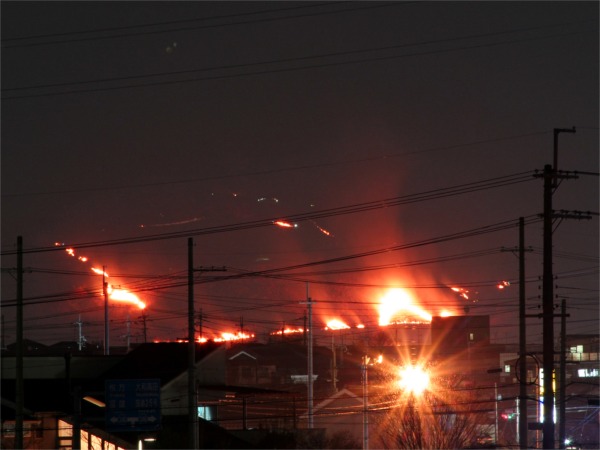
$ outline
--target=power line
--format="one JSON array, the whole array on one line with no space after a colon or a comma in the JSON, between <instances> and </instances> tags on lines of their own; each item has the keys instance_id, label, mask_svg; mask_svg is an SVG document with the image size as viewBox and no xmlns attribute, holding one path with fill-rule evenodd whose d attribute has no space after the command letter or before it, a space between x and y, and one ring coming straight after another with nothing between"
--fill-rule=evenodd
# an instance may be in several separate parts
<instances>
[{"instance_id":1,"label":"power line","mask_svg":"<svg viewBox=\"0 0 600 450\"><path fill-rule=\"evenodd\" d=\"M202 25L156 30L149 30L129 33L113 34L105 36L91 36L77 38L73 37L96 33L102 33L160 26L181 24L234 18L269 13L285 12L318 7L350 3L351 2L324 2L317 4L295 6L286 8L268 9L241 13L213 16L209 17L158 22L136 25L131 25L116 27L108 27L86 30L15 37L3 38L2 47L6 49L58 44L89 41L112 39L144 35L168 33L242 25L325 15L410 4L415 2L392 3L355 7L327 11L323 11L272 18L260 18L252 20L225 23ZM56 37L68 37L73 35L72 39L55 40L47 42L40 42L26 43L21 41L36 39L46 39Z\"/></svg>"},{"instance_id":2,"label":"power line","mask_svg":"<svg viewBox=\"0 0 600 450\"><path fill-rule=\"evenodd\" d=\"M291 58L280 58L272 60L259 61L248 63L243 63L177 71L159 72L128 76L56 83L13 87L3 87L1 92L10 92L37 89L51 88L110 82L137 80L160 77L178 75L182 75L220 70L225 70L238 69L256 66L277 64L336 57L385 51L436 44L473 39L477 39L549 28L554 28L558 25L524 28L502 31L446 38L409 43L363 49L358 49L336 52L323 53Z\"/></svg>"},{"instance_id":3,"label":"power line","mask_svg":"<svg viewBox=\"0 0 600 450\"><path fill-rule=\"evenodd\" d=\"M447 188L441 188L410 195L395 197L305 213L287 216L285 219L292 222L303 222L328 217L352 214L414 203L428 200L432 200L470 193L527 182L533 180L530 172L522 172L520 173L452 186ZM272 226L282 217L273 217L268 219L204 228L186 231L157 234L140 237L134 237L111 240L82 243L69 245L79 249L97 247L129 244L196 236L244 230ZM65 248L61 246L26 248L22 253L31 253L61 251ZM2 256L17 254L15 249L1 252Z\"/></svg>"},{"instance_id":4,"label":"power line","mask_svg":"<svg viewBox=\"0 0 600 450\"><path fill-rule=\"evenodd\" d=\"M250 272L242 272L230 275L197 278L194 282L200 284L218 282L251 277L270 277L303 268L311 267L362 258L440 243L454 240L467 238L514 228L517 223L513 220L509 220L464 231L399 245L317 261L276 268ZM59 298L63 301L96 297L98 289L89 289L72 294L53 294L32 300L26 299L26 305L54 302ZM175 282L170 276L168 281L161 284L154 284L146 286L137 286L133 292L141 292L185 286L188 281L178 277ZM527 224L537 223L542 220L535 215L525 219ZM3 304L7 306L14 306L10 301ZM372 286L355 283L352 286Z\"/></svg>"},{"instance_id":5,"label":"power line","mask_svg":"<svg viewBox=\"0 0 600 450\"><path fill-rule=\"evenodd\" d=\"M305 165L287 167L253 172L237 173L229 175L217 175L199 178L170 181L108 187L90 188L72 190L50 191L23 193L7 193L3 192L1 195L6 198L15 197L45 195L60 195L72 193L95 192L100 192L125 189L153 187L210 181L244 177L268 175L300 170L310 170L318 168L375 161L383 161L387 159L425 153L453 150L461 148L525 138L529 137L547 135L552 132L542 131L473 141L462 143L396 153L390 153L382 155L356 159L346 159L342 161L335 161Z\"/></svg>"},{"instance_id":6,"label":"power line","mask_svg":"<svg viewBox=\"0 0 600 450\"><path fill-rule=\"evenodd\" d=\"M157 81L111 86L67 90L44 93L4 96L3 100L12 100L74 94L94 93L126 89L162 86L203 81L228 79L251 76L282 73L313 69L325 68L371 62L376 62L411 57L442 54L457 51L471 50L527 42L532 42L541 40L587 33L587 31L576 31L537 37L513 39L496 42L463 46L452 48L428 50L418 52L360 58L343 61L323 62L291 67L284 67L217 75L200 76L186 79ZM277 64L281 62L299 61L310 59L321 58L321 56L309 56L307 57L290 59L290 61L282 60L240 64L195 70L191 72L202 72L218 70L227 70L258 66ZM26 90L30 87L2 89L3 91ZM124 77L124 80L140 78L144 78L145 76ZM118 79L107 79L100 82L118 81ZM151 77L161 76L163 75L147 75ZM180 75L181 73L174 72L171 74ZM85 81L80 83L94 83ZM367 52L367 50L354 52ZM77 83L68 83L72 85ZM447 38L444 42L449 41Z\"/></svg>"}]
</instances>

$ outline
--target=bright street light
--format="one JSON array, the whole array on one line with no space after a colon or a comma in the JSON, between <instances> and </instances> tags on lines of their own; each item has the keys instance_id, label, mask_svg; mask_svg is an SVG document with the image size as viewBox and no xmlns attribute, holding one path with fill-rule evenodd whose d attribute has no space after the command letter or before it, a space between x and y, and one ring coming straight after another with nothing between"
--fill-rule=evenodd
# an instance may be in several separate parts
<instances>
[{"instance_id":1,"label":"bright street light","mask_svg":"<svg viewBox=\"0 0 600 450\"><path fill-rule=\"evenodd\" d=\"M399 373L400 377L399 382L400 387L416 395L420 395L422 393L428 388L430 380L429 374L419 366L406 366L408 367L401 368Z\"/></svg>"}]
</instances>

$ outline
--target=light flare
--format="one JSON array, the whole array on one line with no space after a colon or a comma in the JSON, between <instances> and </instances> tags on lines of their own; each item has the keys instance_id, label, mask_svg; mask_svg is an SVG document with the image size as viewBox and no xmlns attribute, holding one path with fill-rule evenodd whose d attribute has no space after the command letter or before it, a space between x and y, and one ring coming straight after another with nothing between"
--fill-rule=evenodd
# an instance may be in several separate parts
<instances>
[{"instance_id":1,"label":"light flare","mask_svg":"<svg viewBox=\"0 0 600 450\"><path fill-rule=\"evenodd\" d=\"M429 375L421 366L408 366L400 369L399 374L400 378L398 382L400 387L411 393L418 395L424 392L428 388L430 379Z\"/></svg>"}]
</instances>

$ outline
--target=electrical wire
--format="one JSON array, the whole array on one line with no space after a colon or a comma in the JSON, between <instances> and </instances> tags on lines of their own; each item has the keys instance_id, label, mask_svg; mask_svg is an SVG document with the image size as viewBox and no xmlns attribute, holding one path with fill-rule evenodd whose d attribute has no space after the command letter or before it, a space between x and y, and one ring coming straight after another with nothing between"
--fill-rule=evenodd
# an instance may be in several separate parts
<instances>
[{"instance_id":1,"label":"electrical wire","mask_svg":"<svg viewBox=\"0 0 600 450\"><path fill-rule=\"evenodd\" d=\"M446 188L441 188L414 194L377 200L373 201L287 216L286 220L293 222L301 222L330 217L359 213L431 200L437 200L453 196L461 195L528 182L534 179L530 171L503 176L457 185ZM236 223L227 225L194 229L187 231L157 234L140 237L134 237L111 240L73 244L69 246L79 249L136 243L213 234L272 226L282 217L274 217L255 221ZM63 246L54 246L23 249L23 254L44 252L63 251ZM15 249L1 252L2 256L17 254Z\"/></svg>"}]
</instances>

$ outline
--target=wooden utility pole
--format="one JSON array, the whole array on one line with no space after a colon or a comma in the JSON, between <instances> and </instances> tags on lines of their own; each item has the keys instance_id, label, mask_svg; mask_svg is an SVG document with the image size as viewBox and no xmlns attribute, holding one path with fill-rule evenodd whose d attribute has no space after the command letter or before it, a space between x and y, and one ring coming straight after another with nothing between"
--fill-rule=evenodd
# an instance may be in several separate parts
<instances>
[{"instance_id":1,"label":"wooden utility pole","mask_svg":"<svg viewBox=\"0 0 600 450\"><path fill-rule=\"evenodd\" d=\"M568 178L568 176L559 175L557 168L558 162L558 135L562 132L575 133L575 127L571 129L554 129L554 168L550 165L545 165L543 173L544 186L543 191L543 264L542 301L543 323L542 327L543 333L543 367L544 375L543 388L544 392L543 405L544 409L543 422L543 449L555 449L555 427L553 414L554 410L554 389L553 385L554 371L554 315L553 270L552 266L553 262L552 247L553 220L554 216L552 201L553 190L557 187L559 178Z\"/></svg>"},{"instance_id":2,"label":"wooden utility pole","mask_svg":"<svg viewBox=\"0 0 600 450\"><path fill-rule=\"evenodd\" d=\"M559 405L558 412L558 418L559 430L558 434L559 438L559 449L565 449L566 429L566 319L568 316L566 312L566 300L562 298L561 309L561 327L560 350L559 377L558 401Z\"/></svg>"},{"instance_id":3,"label":"wooden utility pole","mask_svg":"<svg viewBox=\"0 0 600 450\"><path fill-rule=\"evenodd\" d=\"M194 245L193 238L188 238L188 340L188 413L189 431L188 440L190 449L197 449L199 445L198 415L196 394L195 377L195 352L196 348L195 327L194 285L194 272L221 271L225 271L225 267L219 268L212 267L208 269L199 268L195 270L193 260L193 249Z\"/></svg>"},{"instance_id":4,"label":"wooden utility pole","mask_svg":"<svg viewBox=\"0 0 600 450\"><path fill-rule=\"evenodd\" d=\"M554 172L551 165L546 165L543 172L544 186L543 238L543 272L542 315L543 323L542 327L543 333L543 371L544 375L543 384L543 449L555 449L555 427L553 414L554 408L554 389L553 385L554 363L554 324L553 297L552 240L552 193L554 178Z\"/></svg>"},{"instance_id":5,"label":"wooden utility pole","mask_svg":"<svg viewBox=\"0 0 600 450\"><path fill-rule=\"evenodd\" d=\"M526 340L526 300L525 277L525 259L524 218L520 216L519 221L519 351L520 355L519 376L519 383L520 387L519 396L519 421L518 425L519 437L519 444L521 449L527 449L528 434L527 415L528 410L527 401L527 363Z\"/></svg>"},{"instance_id":6,"label":"wooden utility pole","mask_svg":"<svg viewBox=\"0 0 600 450\"><path fill-rule=\"evenodd\" d=\"M308 399L308 423L310 430L314 427L313 404L313 395L314 397L313 388L313 335L312 312L312 300L309 295L309 288L307 283L306 291L307 289L308 327L308 363L307 367L308 377L307 381Z\"/></svg>"},{"instance_id":7,"label":"wooden utility pole","mask_svg":"<svg viewBox=\"0 0 600 450\"><path fill-rule=\"evenodd\" d=\"M301 304L307 304L308 318L308 329L305 325L305 333L307 336L307 404L308 428L311 429L314 427L313 406L314 399L313 388L313 337L312 314L312 300L309 294L309 284L306 282L306 302Z\"/></svg>"},{"instance_id":8,"label":"wooden utility pole","mask_svg":"<svg viewBox=\"0 0 600 450\"><path fill-rule=\"evenodd\" d=\"M23 431L24 409L24 389L23 358L24 354L23 335L23 241L22 236L17 236L17 304L16 319L17 323L16 336L16 382L15 401L16 405L15 418L15 449L23 449Z\"/></svg>"},{"instance_id":9,"label":"wooden utility pole","mask_svg":"<svg viewBox=\"0 0 600 450\"><path fill-rule=\"evenodd\" d=\"M195 394L195 338L194 315L194 283L193 274L194 270L193 265L193 238L188 238L188 405L189 427L189 449L198 449L198 423L197 404Z\"/></svg>"},{"instance_id":10,"label":"wooden utility pole","mask_svg":"<svg viewBox=\"0 0 600 450\"><path fill-rule=\"evenodd\" d=\"M106 268L107 267L103 266L102 282L102 286L104 299L104 313L105 319L104 342L104 355L110 355L109 330L109 313L108 290L108 284L106 280Z\"/></svg>"}]
</instances>

